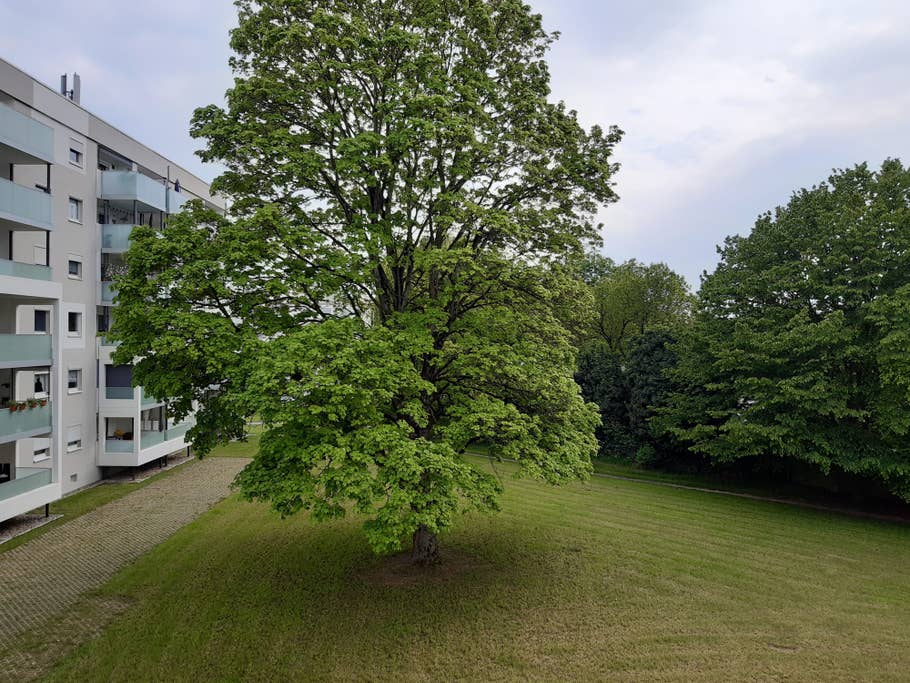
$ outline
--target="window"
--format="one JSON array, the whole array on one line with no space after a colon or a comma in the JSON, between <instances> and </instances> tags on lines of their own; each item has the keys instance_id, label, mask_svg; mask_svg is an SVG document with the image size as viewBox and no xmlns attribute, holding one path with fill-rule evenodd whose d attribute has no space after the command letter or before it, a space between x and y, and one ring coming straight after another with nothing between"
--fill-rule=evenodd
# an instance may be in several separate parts
<instances>
[{"instance_id":1,"label":"window","mask_svg":"<svg viewBox=\"0 0 910 683\"><path fill-rule=\"evenodd\" d=\"M50 381L50 377L49 372L36 372L34 375L34 390L36 398L45 398L49 395Z\"/></svg>"},{"instance_id":2,"label":"window","mask_svg":"<svg viewBox=\"0 0 910 683\"><path fill-rule=\"evenodd\" d=\"M69 143L69 163L80 168L84 168L84 155L85 147L84 143L74 138L70 138Z\"/></svg>"},{"instance_id":3,"label":"window","mask_svg":"<svg viewBox=\"0 0 910 683\"><path fill-rule=\"evenodd\" d=\"M33 463L37 463L45 461L50 458L49 449L49 443L47 439L35 439L35 447L33 455Z\"/></svg>"},{"instance_id":4,"label":"window","mask_svg":"<svg viewBox=\"0 0 910 683\"><path fill-rule=\"evenodd\" d=\"M38 309L34 311L34 331L37 332L47 333L49 328L49 311Z\"/></svg>"},{"instance_id":5,"label":"window","mask_svg":"<svg viewBox=\"0 0 910 683\"><path fill-rule=\"evenodd\" d=\"M68 276L72 279L82 279L82 263L79 259L71 257L68 261Z\"/></svg>"},{"instance_id":6,"label":"window","mask_svg":"<svg viewBox=\"0 0 910 683\"><path fill-rule=\"evenodd\" d=\"M70 197L68 207L68 217L70 221L81 223L82 219L83 202L77 198Z\"/></svg>"},{"instance_id":7,"label":"window","mask_svg":"<svg viewBox=\"0 0 910 683\"><path fill-rule=\"evenodd\" d=\"M82 332L82 313L73 311L67 313L68 329L68 335L76 337L81 336Z\"/></svg>"},{"instance_id":8,"label":"window","mask_svg":"<svg viewBox=\"0 0 910 683\"><path fill-rule=\"evenodd\" d=\"M68 372L68 393L77 393L82 391L82 369L70 369Z\"/></svg>"},{"instance_id":9,"label":"window","mask_svg":"<svg viewBox=\"0 0 910 683\"><path fill-rule=\"evenodd\" d=\"M67 439L67 444L66 449L68 453L82 449L82 434L81 425L68 427L66 435Z\"/></svg>"}]
</instances>

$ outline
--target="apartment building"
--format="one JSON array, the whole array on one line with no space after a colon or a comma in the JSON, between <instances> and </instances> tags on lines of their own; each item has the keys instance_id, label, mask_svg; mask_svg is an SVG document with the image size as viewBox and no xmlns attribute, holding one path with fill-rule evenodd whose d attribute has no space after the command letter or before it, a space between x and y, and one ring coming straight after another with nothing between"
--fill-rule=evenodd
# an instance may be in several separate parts
<instances>
[{"instance_id":1,"label":"apartment building","mask_svg":"<svg viewBox=\"0 0 910 683\"><path fill-rule=\"evenodd\" d=\"M139 224L159 227L188 200L197 198L220 210L224 205L210 195L207 183L79 106L79 80L51 89L0 58L0 522L45 504L101 479L110 468L139 466L185 449L190 420L178 425L169 414L167 402L132 386L132 367L112 364L112 348L103 335L116 311L112 280L122 266L132 227Z\"/></svg>"}]
</instances>

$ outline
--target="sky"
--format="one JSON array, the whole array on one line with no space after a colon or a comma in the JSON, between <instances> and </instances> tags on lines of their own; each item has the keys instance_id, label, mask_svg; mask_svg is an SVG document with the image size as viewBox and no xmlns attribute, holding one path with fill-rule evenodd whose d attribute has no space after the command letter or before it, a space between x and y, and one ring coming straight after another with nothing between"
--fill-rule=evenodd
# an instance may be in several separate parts
<instances>
[{"instance_id":1,"label":"sky","mask_svg":"<svg viewBox=\"0 0 910 683\"><path fill-rule=\"evenodd\" d=\"M697 289L700 273L717 265L716 246L729 234L747 234L759 214L785 203L794 190L822 182L832 170L866 162L877 167L888 156L910 161L910 4L905 1L787 0L691 2L687 1L529 0L549 30L562 34L549 55L553 95L577 111L583 125L617 125L626 133L615 154L621 168L615 179L620 201L602 210L604 253L616 260L665 261ZM196 107L221 102L230 83L228 33L235 21L234 5L226 0L184 0L167 4L113 0L48 1L0 0L0 56L55 88L61 73L77 71L82 77L82 105L209 181L218 171L194 157L199 144L187 135L189 118Z\"/></svg>"}]
</instances>

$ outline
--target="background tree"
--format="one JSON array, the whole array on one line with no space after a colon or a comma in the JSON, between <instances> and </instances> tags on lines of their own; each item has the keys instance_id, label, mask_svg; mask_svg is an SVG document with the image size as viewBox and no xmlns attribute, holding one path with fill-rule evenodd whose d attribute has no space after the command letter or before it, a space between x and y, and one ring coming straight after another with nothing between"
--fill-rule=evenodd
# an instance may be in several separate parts
<instances>
[{"instance_id":1,"label":"background tree","mask_svg":"<svg viewBox=\"0 0 910 683\"><path fill-rule=\"evenodd\" d=\"M864 165L832 174L827 183L795 193L787 205L759 218L750 236L727 238L716 272L704 279L694 325L681 346L681 362L674 374L679 386L659 420L659 427L719 464L760 456L807 463L825 473L833 468L876 478L910 501L910 370L907 353L910 329L910 172L895 160L888 160L877 173Z\"/></svg>"},{"instance_id":2,"label":"background tree","mask_svg":"<svg viewBox=\"0 0 910 683\"><path fill-rule=\"evenodd\" d=\"M242 432L245 417L257 413L266 424L258 454L237 480L247 499L267 501L284 516L308 508L317 520L341 516L349 507L366 516L366 537L377 552L393 551L410 533L416 560L436 559L437 536L462 508L496 509L499 483L461 458L472 443L489 442L494 453L517 459L525 472L556 484L589 474L597 409L584 403L573 380L574 352L553 308L566 282L552 267L597 239L594 211L613 200L611 155L621 131L581 128L573 111L549 102L549 76L544 57L553 38L520 0L310 0L239 0L239 25L231 35L235 81L224 109L212 105L196 111L191 132L209 143L200 156L227 169L212 186L230 200L231 216L222 218L196 205L171 220L161 235L137 227L128 257L129 273L118 281L119 304L113 333L121 339L119 362L137 359L134 377L154 394L172 396L179 415L202 402L190 439L199 453Z\"/></svg>"},{"instance_id":3,"label":"background tree","mask_svg":"<svg viewBox=\"0 0 910 683\"><path fill-rule=\"evenodd\" d=\"M662 373L675 363L675 355L669 348L676 334L689 320L691 298L684 279L661 263L646 265L632 260L617 266L602 257L599 261L579 260L586 267L574 269L576 275L600 271L601 277L589 286L594 300L584 309L587 315L587 336L582 344L576 378L585 399L597 403L600 409L602 424L598 431L601 455L631 459L642 446L664 449L666 442L657 443L647 422L653 414L652 406L660 403L668 390L668 384ZM650 464L656 461L656 456L647 458Z\"/></svg>"},{"instance_id":4,"label":"background tree","mask_svg":"<svg viewBox=\"0 0 910 683\"><path fill-rule=\"evenodd\" d=\"M595 312L593 323L593 334L607 344L612 351L625 358L631 340L649 329L671 329L683 323L689 316L691 299L685 280L663 263L643 264L632 259L609 270L606 275L594 284Z\"/></svg>"}]
</instances>

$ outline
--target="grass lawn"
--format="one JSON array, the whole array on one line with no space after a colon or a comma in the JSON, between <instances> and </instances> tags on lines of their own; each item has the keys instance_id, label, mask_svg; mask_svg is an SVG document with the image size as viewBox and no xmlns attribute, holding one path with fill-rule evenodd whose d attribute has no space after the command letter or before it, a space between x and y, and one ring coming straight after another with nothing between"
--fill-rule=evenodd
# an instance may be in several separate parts
<instances>
[{"instance_id":1,"label":"grass lawn","mask_svg":"<svg viewBox=\"0 0 910 683\"><path fill-rule=\"evenodd\" d=\"M767 503L602 478L561 488L509 477L511 465L498 464L507 488L499 515L468 514L442 540L448 563L424 575L370 554L354 518L316 526L303 515L283 521L265 509L231 497L116 576L98 597L124 600L132 605L105 630L50 670L49 681L226 680L554 680L907 680L910 663L910 527Z\"/></svg>"}]
</instances>

